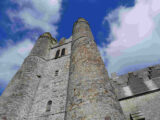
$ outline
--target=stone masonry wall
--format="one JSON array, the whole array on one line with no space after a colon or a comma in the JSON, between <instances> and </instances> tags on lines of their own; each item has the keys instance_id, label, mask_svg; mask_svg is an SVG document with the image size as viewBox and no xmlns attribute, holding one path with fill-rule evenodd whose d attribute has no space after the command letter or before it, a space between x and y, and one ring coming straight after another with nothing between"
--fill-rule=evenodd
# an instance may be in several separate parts
<instances>
[{"instance_id":1,"label":"stone masonry wall","mask_svg":"<svg viewBox=\"0 0 160 120\"><path fill-rule=\"evenodd\" d=\"M151 66L140 70L129 73L124 75L118 76L114 73L113 75L112 73L112 80L115 90L116 88L116 93L120 102L122 108L127 120L130 120L130 114L136 113L138 112L144 116L145 120L160 120L160 114L159 116L160 110L160 104L159 106L160 100L160 76L160 65L154 65L156 66Z\"/></svg>"},{"instance_id":2,"label":"stone masonry wall","mask_svg":"<svg viewBox=\"0 0 160 120\"><path fill-rule=\"evenodd\" d=\"M114 92L114 90L111 85L109 80L108 75L103 62L101 58L100 54L95 43L91 32L87 21L82 18L80 18L74 25L72 38L73 37L71 52L71 64L70 68L69 85L68 91L67 108L67 113L65 119L66 120L125 120L119 103Z\"/></svg>"},{"instance_id":3,"label":"stone masonry wall","mask_svg":"<svg viewBox=\"0 0 160 120\"><path fill-rule=\"evenodd\" d=\"M73 39L72 37L67 40L63 37L58 44L56 40L52 37L50 33L45 33L39 37L34 47L29 55L25 60L21 67L12 80L2 95L0 101L0 120L125 120L122 110L115 94L115 92L107 73L106 69L96 45L88 23L85 19L81 18L74 24L73 33ZM65 55L55 58L57 50L60 50L60 55L64 47L65 49Z\"/></svg>"},{"instance_id":4,"label":"stone masonry wall","mask_svg":"<svg viewBox=\"0 0 160 120\"><path fill-rule=\"evenodd\" d=\"M40 81L40 78L37 76L41 73L42 73L44 63L45 65L45 60L44 60L49 51L50 45L54 45L50 43L52 42L53 43L54 39L52 39L50 34L46 33L48 34L43 34L37 41L29 56L24 60L24 62L19 70L9 84L3 93L0 100L0 120L26 120L27 116L28 118L28 113L30 110L34 96ZM43 45L41 46L39 45L43 43Z\"/></svg>"},{"instance_id":5,"label":"stone masonry wall","mask_svg":"<svg viewBox=\"0 0 160 120\"><path fill-rule=\"evenodd\" d=\"M128 120L130 120L130 114L135 113L140 111L140 112L145 118L145 120L160 120L160 92L156 92L148 94L147 94L136 97L135 97L128 99L127 99L120 101L121 106L125 115L127 119Z\"/></svg>"},{"instance_id":6,"label":"stone masonry wall","mask_svg":"<svg viewBox=\"0 0 160 120\"><path fill-rule=\"evenodd\" d=\"M68 82L69 74L70 56L71 48L71 44L70 39L65 41L69 43L66 43L61 45L57 45L55 46L51 49L49 54L48 57L49 58L44 65L44 67L42 73L40 74L41 78L40 77L41 81L37 90L33 103L31 111L30 111L28 120L64 120L65 111L67 92ZM60 50L60 54L63 48L65 48L65 55L56 59L55 58L55 57L57 50ZM52 105L51 106L50 111L46 111L48 101L52 101ZM55 77L55 73L58 69L58 75L56 76Z\"/></svg>"}]
</instances>

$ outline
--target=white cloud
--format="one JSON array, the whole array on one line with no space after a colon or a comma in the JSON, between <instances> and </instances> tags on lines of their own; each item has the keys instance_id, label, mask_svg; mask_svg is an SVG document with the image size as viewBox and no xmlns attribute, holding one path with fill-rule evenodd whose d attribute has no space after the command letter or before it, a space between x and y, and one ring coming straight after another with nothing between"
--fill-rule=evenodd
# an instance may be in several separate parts
<instances>
[{"instance_id":1,"label":"white cloud","mask_svg":"<svg viewBox=\"0 0 160 120\"><path fill-rule=\"evenodd\" d=\"M0 72L0 79L1 81L5 81L5 83L8 83L19 68L24 60L24 59L29 53L33 46L33 44L30 39L26 39L22 42L18 43L14 45L12 43L12 45L10 44L8 48L3 49L0 55L0 65L1 63Z\"/></svg>"},{"instance_id":2,"label":"white cloud","mask_svg":"<svg viewBox=\"0 0 160 120\"><path fill-rule=\"evenodd\" d=\"M58 28L57 24L60 20L61 14L62 4L62 0L10 0L11 2L15 3L19 6L14 8L10 8L7 10L7 14L12 22L11 27L11 28L13 32L17 32L17 30L22 32L26 29L31 29L29 30L33 32L29 34L32 36L26 36L25 34L25 38L27 38L27 37L32 39L32 42L37 36L37 31L50 32L54 37L58 34L57 32L57 28ZM5 87L1 85L1 83L5 83L5 85L8 83L19 68L24 60L25 56L26 57L33 46L33 41L32 43L30 39L25 39L26 40L21 40L21 42L14 44L13 40L7 40L7 48L1 48L0 55L0 65L1 63L0 72L0 87Z\"/></svg>"},{"instance_id":3,"label":"white cloud","mask_svg":"<svg viewBox=\"0 0 160 120\"><path fill-rule=\"evenodd\" d=\"M13 2L16 2L19 6L20 9L18 10L9 10L8 13L9 16L12 21L13 22L17 23L17 18L21 20L24 24L26 29L27 28L33 29L35 28L39 28L45 32L51 32L55 37L57 34L57 25L56 25L60 19L61 11L62 0L13 0Z\"/></svg>"},{"instance_id":4,"label":"white cloud","mask_svg":"<svg viewBox=\"0 0 160 120\"><path fill-rule=\"evenodd\" d=\"M108 59L108 63L107 67L110 73L114 72L123 73L127 72L131 70L131 66L135 68L136 69L148 66L154 64L159 63L160 59L160 53L158 52L160 47L160 1L158 0L137 0L134 7L129 8L121 7L117 9L108 15L104 18L104 22L108 21L110 23L111 31L110 36L107 40L111 41L112 42L108 45L104 45L103 47L99 47L100 51L101 51L102 55L106 55L104 59L104 60Z\"/></svg>"}]
</instances>

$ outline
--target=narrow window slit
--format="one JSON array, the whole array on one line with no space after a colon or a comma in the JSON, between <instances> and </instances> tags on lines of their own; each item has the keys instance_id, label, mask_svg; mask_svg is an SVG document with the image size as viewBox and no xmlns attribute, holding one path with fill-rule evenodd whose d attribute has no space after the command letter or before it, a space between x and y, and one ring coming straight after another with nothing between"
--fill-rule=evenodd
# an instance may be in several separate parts
<instances>
[{"instance_id":1,"label":"narrow window slit","mask_svg":"<svg viewBox=\"0 0 160 120\"><path fill-rule=\"evenodd\" d=\"M46 109L46 112L52 111L51 110L52 101L50 101L52 100L48 101Z\"/></svg>"},{"instance_id":2,"label":"narrow window slit","mask_svg":"<svg viewBox=\"0 0 160 120\"><path fill-rule=\"evenodd\" d=\"M56 60L59 56L60 52L60 51L61 50L57 50L55 57Z\"/></svg>"},{"instance_id":3,"label":"narrow window slit","mask_svg":"<svg viewBox=\"0 0 160 120\"><path fill-rule=\"evenodd\" d=\"M59 70L56 70L55 72L55 76L58 76Z\"/></svg>"},{"instance_id":4,"label":"narrow window slit","mask_svg":"<svg viewBox=\"0 0 160 120\"><path fill-rule=\"evenodd\" d=\"M64 56L65 54L65 48L63 48L61 54L61 56Z\"/></svg>"}]
</instances>

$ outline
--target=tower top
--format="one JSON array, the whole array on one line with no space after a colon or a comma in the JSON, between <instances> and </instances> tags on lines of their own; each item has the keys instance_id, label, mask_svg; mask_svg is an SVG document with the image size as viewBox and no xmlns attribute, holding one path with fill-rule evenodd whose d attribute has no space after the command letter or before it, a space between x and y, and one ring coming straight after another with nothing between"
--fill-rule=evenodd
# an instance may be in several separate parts
<instances>
[{"instance_id":1,"label":"tower top","mask_svg":"<svg viewBox=\"0 0 160 120\"><path fill-rule=\"evenodd\" d=\"M41 35L41 36L45 36L51 38L52 38L52 36L50 32L46 32Z\"/></svg>"},{"instance_id":2,"label":"tower top","mask_svg":"<svg viewBox=\"0 0 160 120\"><path fill-rule=\"evenodd\" d=\"M81 17L76 21L79 22L86 22L88 21Z\"/></svg>"},{"instance_id":3,"label":"tower top","mask_svg":"<svg viewBox=\"0 0 160 120\"><path fill-rule=\"evenodd\" d=\"M81 17L79 18L78 19L74 24L74 25L78 23L83 22L88 24L88 21L85 19Z\"/></svg>"}]
</instances>

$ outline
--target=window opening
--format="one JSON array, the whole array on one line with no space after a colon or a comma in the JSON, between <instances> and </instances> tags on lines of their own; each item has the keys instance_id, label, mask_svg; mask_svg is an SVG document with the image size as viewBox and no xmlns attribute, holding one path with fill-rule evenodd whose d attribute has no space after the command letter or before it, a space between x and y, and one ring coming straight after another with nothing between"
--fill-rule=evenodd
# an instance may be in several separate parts
<instances>
[{"instance_id":1,"label":"window opening","mask_svg":"<svg viewBox=\"0 0 160 120\"><path fill-rule=\"evenodd\" d=\"M58 76L59 70L56 70L55 72L55 76Z\"/></svg>"},{"instance_id":2,"label":"window opening","mask_svg":"<svg viewBox=\"0 0 160 120\"><path fill-rule=\"evenodd\" d=\"M61 56L64 56L65 54L65 48L63 48L61 54Z\"/></svg>"},{"instance_id":3,"label":"window opening","mask_svg":"<svg viewBox=\"0 0 160 120\"><path fill-rule=\"evenodd\" d=\"M56 60L59 56L60 50L57 50L55 57Z\"/></svg>"},{"instance_id":4,"label":"window opening","mask_svg":"<svg viewBox=\"0 0 160 120\"><path fill-rule=\"evenodd\" d=\"M41 75L37 75L38 78L41 78Z\"/></svg>"},{"instance_id":5,"label":"window opening","mask_svg":"<svg viewBox=\"0 0 160 120\"><path fill-rule=\"evenodd\" d=\"M51 111L51 109L52 101L50 101L52 100L48 101L46 111L47 112Z\"/></svg>"}]
</instances>

